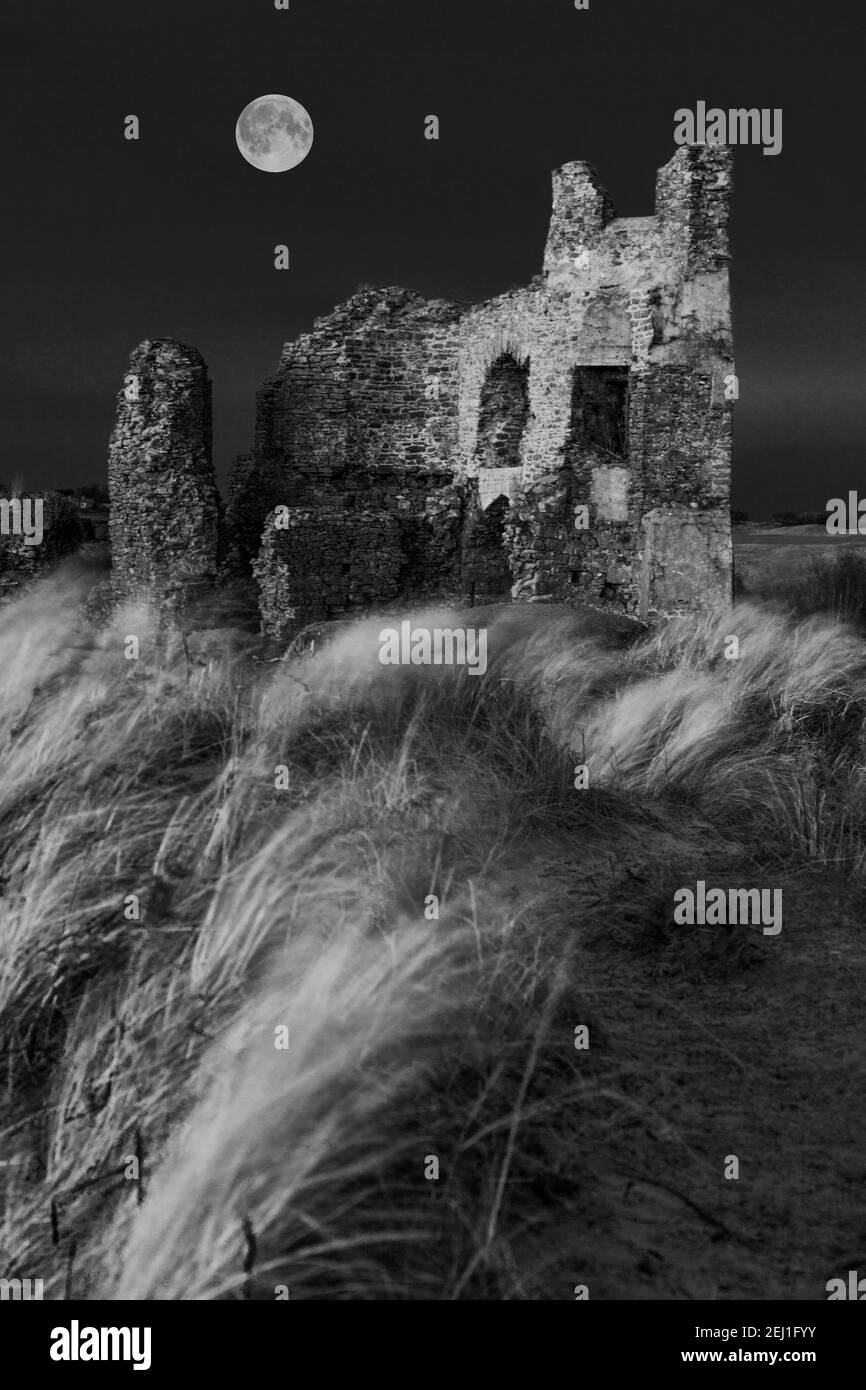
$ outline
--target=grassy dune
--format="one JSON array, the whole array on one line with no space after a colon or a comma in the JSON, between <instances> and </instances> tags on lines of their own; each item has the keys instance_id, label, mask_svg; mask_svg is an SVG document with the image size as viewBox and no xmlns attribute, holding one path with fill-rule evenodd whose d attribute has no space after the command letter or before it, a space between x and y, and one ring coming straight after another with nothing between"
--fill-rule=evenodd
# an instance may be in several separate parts
<instances>
[{"instance_id":1,"label":"grassy dune","mask_svg":"<svg viewBox=\"0 0 866 1390\"><path fill-rule=\"evenodd\" d=\"M650 636L625 622L541 605L473 611L472 623L488 623L488 674L378 664L378 621L356 623L312 656L268 664L231 650L198 664L143 611L128 611L97 635L77 615L88 581L70 566L0 610L0 1160L0 1275L46 1279L46 1298L243 1298L415 1299L571 1299L581 1283L593 1298L813 1298L858 1256L866 1118L850 1100L863 1083L861 994L866 843L866 642L851 626L742 604L733 615L675 621ZM673 925L673 891L700 878L714 885L783 888L784 931ZM723 1179L728 1154L740 1156L740 1180ZM590 789L573 788L575 764L589 767ZM739 660L723 658L728 635L739 636ZM127 635L139 636L139 660L124 658ZM589 1026L589 1050L573 1046L578 1025ZM424 917L428 894L439 898L439 920ZM288 789L275 789L276 767L288 767Z\"/></svg>"}]
</instances>

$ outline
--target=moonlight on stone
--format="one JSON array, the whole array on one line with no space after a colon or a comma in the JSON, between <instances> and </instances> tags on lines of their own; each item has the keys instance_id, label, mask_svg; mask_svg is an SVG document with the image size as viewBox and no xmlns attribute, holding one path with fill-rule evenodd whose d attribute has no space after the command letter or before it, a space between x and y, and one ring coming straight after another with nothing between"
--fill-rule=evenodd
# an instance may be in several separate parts
<instances>
[{"instance_id":1,"label":"moonlight on stone","mask_svg":"<svg viewBox=\"0 0 866 1390\"><path fill-rule=\"evenodd\" d=\"M272 94L257 98L246 106L238 119L236 127L236 139L238 147L245 159L256 168L268 172L284 172L298 165L308 154L313 142L313 126L309 114L301 104L288 96Z\"/></svg>"}]
</instances>

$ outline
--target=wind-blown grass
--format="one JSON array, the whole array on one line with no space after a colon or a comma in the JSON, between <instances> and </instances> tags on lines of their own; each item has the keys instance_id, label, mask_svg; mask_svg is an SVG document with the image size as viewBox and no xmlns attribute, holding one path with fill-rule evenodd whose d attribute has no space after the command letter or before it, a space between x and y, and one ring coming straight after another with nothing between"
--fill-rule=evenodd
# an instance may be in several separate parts
<instances>
[{"instance_id":1,"label":"wind-blown grass","mask_svg":"<svg viewBox=\"0 0 866 1390\"><path fill-rule=\"evenodd\" d=\"M792 620L759 609L673 622L653 635L564 610L490 610L488 675L378 665L377 623L357 623L312 657L260 666L239 654L192 667L144 611L125 611L98 634L76 617L86 584L68 569L0 610L0 909L0 1055L5 1083L0 1150L7 1159L0 1255L6 1276L44 1276L49 1296L199 1299L253 1297L402 1298L537 1298L568 1284L585 1253L586 1193L595 1152L627 1123L652 1136L653 1116L587 1060L576 1068L572 1028L592 1010L582 988L581 951L623 890L609 858L630 859L650 828L686 854L727 841L798 869L806 861L862 875L866 810L862 764L866 647L854 633L825 619ZM585 870L572 889L554 881L550 870L572 853ZM573 789L575 763L588 765L590 790ZM739 660L724 660L725 637L739 635ZM639 885L626 911L651 912ZM127 635L139 636L140 659L124 659ZM439 897L439 919L424 916L429 894ZM288 768L288 789L275 790L276 767ZM439 1158L440 1179L424 1178L430 1156ZM289 1049L275 1047L277 1028L289 1028Z\"/></svg>"}]
</instances>

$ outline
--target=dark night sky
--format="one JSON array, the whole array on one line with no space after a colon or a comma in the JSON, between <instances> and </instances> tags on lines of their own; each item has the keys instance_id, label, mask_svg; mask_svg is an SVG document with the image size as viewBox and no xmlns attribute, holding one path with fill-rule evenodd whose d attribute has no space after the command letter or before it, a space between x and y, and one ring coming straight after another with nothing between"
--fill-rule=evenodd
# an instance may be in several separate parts
<instances>
[{"instance_id":1,"label":"dark night sky","mask_svg":"<svg viewBox=\"0 0 866 1390\"><path fill-rule=\"evenodd\" d=\"M131 348L144 337L175 336L201 349L214 381L215 455L221 479L233 454L250 446L256 387L276 366L281 346L363 283L404 285L429 295L477 301L527 281L540 269L550 203L550 169L572 158L595 164L621 215L651 213L655 170L674 154L674 110L704 100L711 106L783 107L783 149L775 158L751 146L736 151L732 234L735 349L741 396L735 415L734 504L760 517L774 510L816 508L862 482L866 353L860 117L863 47L859 5L829 0L594 0L584 13L565 0L296 0L286 14L267 0L5 0L0 26L5 62L3 265L6 269L1 478L35 488L103 480L115 399ZM273 176L247 166L234 145L234 123L248 100L267 92L286 92L309 109L316 131L314 150L295 171ZM292 270L273 269L273 246L289 244ZM140 142L122 138L126 113L141 117ZM423 139L423 118L440 116L439 144Z\"/></svg>"}]
</instances>

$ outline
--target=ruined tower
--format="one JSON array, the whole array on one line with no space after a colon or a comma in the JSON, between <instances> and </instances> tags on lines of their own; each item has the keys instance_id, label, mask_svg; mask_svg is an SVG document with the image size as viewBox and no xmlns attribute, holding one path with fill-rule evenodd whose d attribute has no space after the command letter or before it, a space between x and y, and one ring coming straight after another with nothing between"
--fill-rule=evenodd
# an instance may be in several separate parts
<instances>
[{"instance_id":1,"label":"ruined tower","mask_svg":"<svg viewBox=\"0 0 866 1390\"><path fill-rule=\"evenodd\" d=\"M132 352L121 392L109 450L110 527L113 593L117 599L151 598L168 613L181 611L206 592L217 573L218 500L211 455L211 385L203 358L195 349L169 339L146 340Z\"/></svg>"},{"instance_id":2,"label":"ruined tower","mask_svg":"<svg viewBox=\"0 0 866 1390\"><path fill-rule=\"evenodd\" d=\"M653 214L620 219L591 165L575 161L554 172L552 213L541 273L530 285L473 306L426 300L404 289L363 290L284 349L278 370L259 391L254 449L247 470L262 479L264 542L256 565L265 631L283 636L305 621L433 594L470 601L545 597L650 617L731 599L729 504L732 407L724 384L734 373L728 276L728 220L732 159L729 147L683 146L658 174ZM274 531L273 506L283 504L282 531Z\"/></svg>"}]
</instances>

